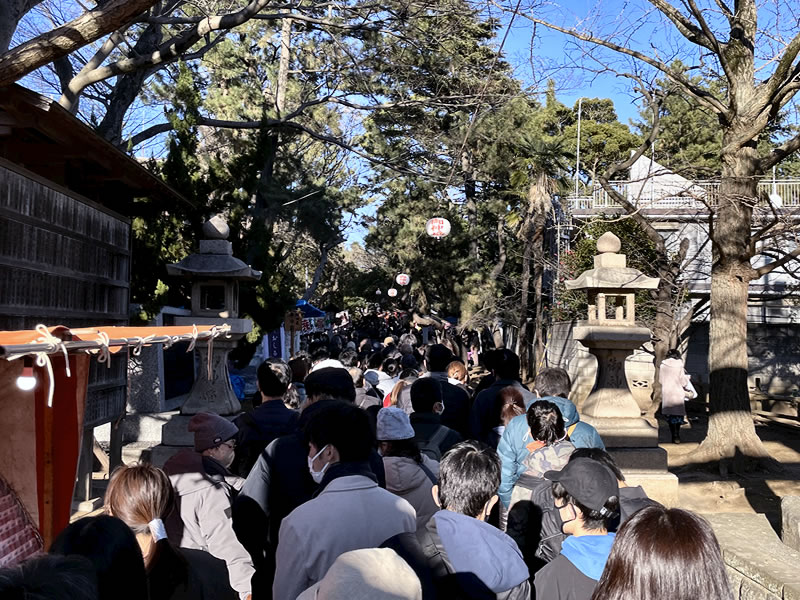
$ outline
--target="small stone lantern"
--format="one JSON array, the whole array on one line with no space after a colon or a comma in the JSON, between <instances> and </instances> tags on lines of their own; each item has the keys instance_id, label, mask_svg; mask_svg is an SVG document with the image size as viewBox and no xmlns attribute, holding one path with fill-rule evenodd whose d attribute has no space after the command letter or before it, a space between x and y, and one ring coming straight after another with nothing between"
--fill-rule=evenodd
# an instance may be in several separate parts
<instances>
[{"instance_id":1,"label":"small stone lantern","mask_svg":"<svg viewBox=\"0 0 800 600\"><path fill-rule=\"evenodd\" d=\"M179 262L166 266L169 275L188 277L192 280L191 305L192 317L175 317L175 324L219 325L226 324L230 326L230 334L225 338L219 338L211 342L212 354L210 361L212 374L209 378L207 366L209 342L197 343L201 367L198 371L198 376L181 410L181 414L188 415L208 411L223 415L237 414L242 408L231 387L227 365L227 355L236 346L236 342L252 329L252 321L238 318L238 291L239 281L260 279L261 274L232 255L232 244L228 241L229 227L222 217L217 215L202 226L205 238L199 242L199 252L190 255Z\"/></svg>"}]
</instances>

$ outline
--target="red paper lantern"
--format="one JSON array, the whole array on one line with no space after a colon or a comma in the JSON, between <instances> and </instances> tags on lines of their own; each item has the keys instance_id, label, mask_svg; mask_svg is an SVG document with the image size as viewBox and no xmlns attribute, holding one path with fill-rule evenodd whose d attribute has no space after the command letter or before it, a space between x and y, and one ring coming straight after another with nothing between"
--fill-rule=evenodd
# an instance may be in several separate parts
<instances>
[{"instance_id":1,"label":"red paper lantern","mask_svg":"<svg viewBox=\"0 0 800 600\"><path fill-rule=\"evenodd\" d=\"M447 219L440 217L435 217L428 220L426 224L426 233L430 236L438 239L449 235L451 228L451 224Z\"/></svg>"}]
</instances>

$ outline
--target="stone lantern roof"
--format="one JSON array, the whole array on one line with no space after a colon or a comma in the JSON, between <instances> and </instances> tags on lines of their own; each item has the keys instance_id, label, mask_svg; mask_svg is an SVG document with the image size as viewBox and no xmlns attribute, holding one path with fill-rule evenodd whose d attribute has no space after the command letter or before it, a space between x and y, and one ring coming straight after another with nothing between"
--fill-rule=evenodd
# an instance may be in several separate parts
<instances>
[{"instance_id":1,"label":"stone lantern roof","mask_svg":"<svg viewBox=\"0 0 800 600\"><path fill-rule=\"evenodd\" d=\"M576 279L565 281L566 288L570 290L623 290L656 289L660 279L648 277L638 270L626 266L626 255L619 253L621 243L618 237L611 232L607 232L598 239L597 244L598 255L594 257L594 269L587 270L581 273Z\"/></svg>"},{"instance_id":2,"label":"stone lantern roof","mask_svg":"<svg viewBox=\"0 0 800 600\"><path fill-rule=\"evenodd\" d=\"M253 269L241 260L233 256L232 249L232 243L227 240L230 230L227 224L221 216L217 215L203 224L203 233L206 239L200 240L199 251L188 256L177 263L166 266L168 274L174 276L195 277L199 276L205 278L243 280L258 280L263 273Z\"/></svg>"}]
</instances>

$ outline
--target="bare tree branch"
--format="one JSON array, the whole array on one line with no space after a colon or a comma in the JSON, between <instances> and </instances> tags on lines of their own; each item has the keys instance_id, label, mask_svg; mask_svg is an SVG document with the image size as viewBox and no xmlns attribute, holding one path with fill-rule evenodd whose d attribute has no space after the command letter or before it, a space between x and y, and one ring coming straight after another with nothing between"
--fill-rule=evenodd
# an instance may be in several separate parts
<instances>
[{"instance_id":1,"label":"bare tree branch","mask_svg":"<svg viewBox=\"0 0 800 600\"><path fill-rule=\"evenodd\" d=\"M776 261L753 270L755 274L754 280L760 277L770 273L778 268L782 267L793 260L800 256L800 246L795 248L792 252L786 254Z\"/></svg>"},{"instance_id":2,"label":"bare tree branch","mask_svg":"<svg viewBox=\"0 0 800 600\"><path fill-rule=\"evenodd\" d=\"M585 34L575 30L564 28L544 20L525 15L529 20L535 23L584 41L610 49L614 51L637 59L664 73L666 77L678 85L697 101L717 114L726 115L728 111L727 107L707 90L695 85L687 78L666 64L643 53L590 34Z\"/></svg>"},{"instance_id":3,"label":"bare tree branch","mask_svg":"<svg viewBox=\"0 0 800 600\"><path fill-rule=\"evenodd\" d=\"M713 52L716 52L718 48L718 42L713 34L709 29L703 18L693 10L697 7L692 6L692 12L702 27L699 28L682 14L681 15L680 11L664 0L647 0L666 16L675 26L678 31L689 41L697 45L704 47ZM694 6L694 1L689 3Z\"/></svg>"},{"instance_id":4,"label":"bare tree branch","mask_svg":"<svg viewBox=\"0 0 800 600\"><path fill-rule=\"evenodd\" d=\"M98 39L104 35L119 28L150 7L158 0L110 0L105 3L60 27L39 36L20 45L0 56L0 87L13 83L27 74Z\"/></svg>"}]
</instances>

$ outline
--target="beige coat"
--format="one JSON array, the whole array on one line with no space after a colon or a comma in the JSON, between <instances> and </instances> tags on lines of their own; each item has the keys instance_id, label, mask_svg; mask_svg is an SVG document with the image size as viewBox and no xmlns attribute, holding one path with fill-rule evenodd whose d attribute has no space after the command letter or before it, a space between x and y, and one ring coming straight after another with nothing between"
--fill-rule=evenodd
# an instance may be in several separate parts
<instances>
[{"instance_id":1,"label":"beige coat","mask_svg":"<svg viewBox=\"0 0 800 600\"><path fill-rule=\"evenodd\" d=\"M667 415L686 415L685 405L684 404L687 394L684 388L689 383L689 379L684 370L684 363L679 359L675 358L671 358L663 361L660 366L659 377L662 390L662 414Z\"/></svg>"},{"instance_id":2,"label":"beige coat","mask_svg":"<svg viewBox=\"0 0 800 600\"><path fill-rule=\"evenodd\" d=\"M377 547L388 539L400 533L410 533L416 531L416 513L408 502L381 488L370 478L360 475L349 475L337 478L330 482L319 495L295 509L281 523L276 558L276 573L273 585L273 600L295 600L300 593L323 578L331 564L343 553L357 549Z\"/></svg>"},{"instance_id":3,"label":"beige coat","mask_svg":"<svg viewBox=\"0 0 800 600\"><path fill-rule=\"evenodd\" d=\"M383 457L386 481L386 489L408 501L416 511L417 519L417 529L424 527L427 522L439 508L434 501L431 490L434 484L418 464L410 457ZM423 454L423 463L438 480L439 468L439 463Z\"/></svg>"},{"instance_id":4,"label":"beige coat","mask_svg":"<svg viewBox=\"0 0 800 600\"><path fill-rule=\"evenodd\" d=\"M255 571L249 554L238 540L232 528L231 509L237 487L241 487L243 479L233 476L210 475L206 470L206 465L217 466L219 471L225 471L224 467L209 458L187 449L178 453L168 460L164 467L176 492L176 508L166 523L168 536L171 542L183 548L202 550L226 562L231 586L243 597L251 592L251 579Z\"/></svg>"}]
</instances>

